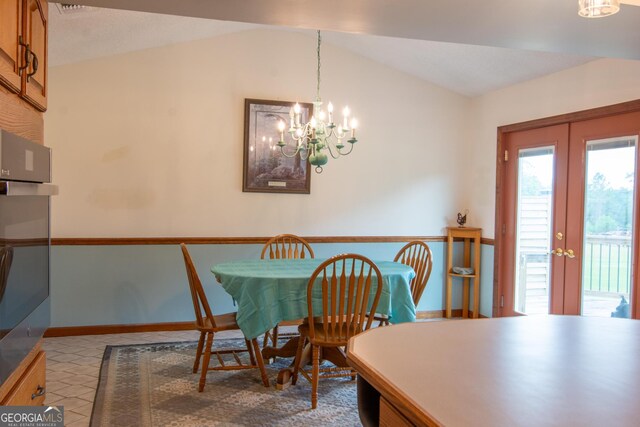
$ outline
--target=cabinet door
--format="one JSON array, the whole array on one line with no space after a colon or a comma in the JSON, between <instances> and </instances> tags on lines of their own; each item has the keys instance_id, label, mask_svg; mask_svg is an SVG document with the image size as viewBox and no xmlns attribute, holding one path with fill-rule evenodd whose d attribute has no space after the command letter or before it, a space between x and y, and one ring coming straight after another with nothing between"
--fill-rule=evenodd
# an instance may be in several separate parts
<instances>
[{"instance_id":1,"label":"cabinet door","mask_svg":"<svg viewBox=\"0 0 640 427\"><path fill-rule=\"evenodd\" d=\"M20 6L22 0L0 0L0 83L13 92L20 92L21 80L19 72L20 60L20 51L19 38L21 34L22 22L21 23Z\"/></svg>"},{"instance_id":2,"label":"cabinet door","mask_svg":"<svg viewBox=\"0 0 640 427\"><path fill-rule=\"evenodd\" d=\"M24 0L23 5L23 38L29 45L31 53L27 55L29 58L29 64L26 70L22 74L22 96L41 111L45 111L47 106L46 93L47 95L47 45L48 5L45 0Z\"/></svg>"},{"instance_id":3,"label":"cabinet door","mask_svg":"<svg viewBox=\"0 0 640 427\"><path fill-rule=\"evenodd\" d=\"M3 405L18 406L38 406L43 405L45 399L46 387L46 353L41 351L22 376L16 385L3 401Z\"/></svg>"}]
</instances>

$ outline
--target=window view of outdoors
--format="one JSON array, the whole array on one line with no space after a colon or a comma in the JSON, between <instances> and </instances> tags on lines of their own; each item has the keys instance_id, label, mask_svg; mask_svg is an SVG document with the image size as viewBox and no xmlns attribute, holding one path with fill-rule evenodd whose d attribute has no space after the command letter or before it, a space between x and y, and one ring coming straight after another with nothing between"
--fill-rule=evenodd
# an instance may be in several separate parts
<instances>
[{"instance_id":1,"label":"window view of outdoors","mask_svg":"<svg viewBox=\"0 0 640 427\"><path fill-rule=\"evenodd\" d=\"M617 138L606 140L590 141L587 145L584 223L585 232L582 253L583 264L582 279L582 314L586 316L623 317L630 317L629 297L631 289L633 206L633 192L635 177L635 162L636 138Z\"/></svg>"},{"instance_id":2,"label":"window view of outdoors","mask_svg":"<svg viewBox=\"0 0 640 427\"><path fill-rule=\"evenodd\" d=\"M518 158L518 191L516 247L515 310L528 315L547 314L549 310L550 280L550 264L553 187L554 147L520 150Z\"/></svg>"},{"instance_id":3,"label":"window view of outdoors","mask_svg":"<svg viewBox=\"0 0 640 427\"><path fill-rule=\"evenodd\" d=\"M587 145L583 249L577 252L582 258L582 316L630 317L629 297L631 292L633 205L633 193L635 178L636 136L604 140L589 141ZM554 155L552 147L522 150L518 157L518 187L515 295L515 310L528 315L547 314L549 310L551 261L552 225L553 177Z\"/></svg>"}]
</instances>

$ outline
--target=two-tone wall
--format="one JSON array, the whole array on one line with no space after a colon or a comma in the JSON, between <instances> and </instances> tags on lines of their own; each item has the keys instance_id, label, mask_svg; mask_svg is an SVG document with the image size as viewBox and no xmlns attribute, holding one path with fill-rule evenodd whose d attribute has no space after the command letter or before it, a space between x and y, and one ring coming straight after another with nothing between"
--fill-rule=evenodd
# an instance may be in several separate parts
<instances>
[{"instance_id":1,"label":"two-tone wall","mask_svg":"<svg viewBox=\"0 0 640 427\"><path fill-rule=\"evenodd\" d=\"M313 175L310 195L242 193L243 107L245 97L308 102L315 96L315 38L308 34L255 30L51 68L49 105L44 135L54 154L54 180L62 190L53 202L53 238L248 237L292 233L304 236L433 236L434 270L418 310L434 312L444 308L444 245L441 238L459 210L470 209L470 225L484 227L484 238L494 238L496 131L497 126L640 98L640 63L634 61L600 60L471 99L459 95L332 45L323 45L322 97L336 105L349 104L362 125L353 155L329 163L321 175ZM113 245L75 246L62 244L53 247L52 278L52 326L173 322L193 319L178 245ZM216 283L208 268L221 261L259 257L260 244L207 244L191 246L197 267L219 313L234 309L231 300ZM319 257L342 252L358 252L376 259L392 259L402 242L313 244ZM481 315L491 316L493 300L493 245L482 245Z\"/></svg>"},{"instance_id":2,"label":"two-tone wall","mask_svg":"<svg viewBox=\"0 0 640 427\"><path fill-rule=\"evenodd\" d=\"M108 245L86 246L54 246L52 256L52 327L99 325L159 323L190 321L194 317L184 265L179 245ZM215 264L234 260L258 258L263 246L259 244L193 244L189 249L214 311L218 313L234 311L233 300L217 283L210 269ZM435 315L444 308L444 276L446 243L432 240L429 245L433 253L434 263L431 277L417 310ZM316 257L323 258L346 252L359 253L376 260L392 260L404 243L312 243ZM481 315L491 316L492 246L483 245ZM453 309L461 308L461 286L454 286Z\"/></svg>"},{"instance_id":3,"label":"two-tone wall","mask_svg":"<svg viewBox=\"0 0 640 427\"><path fill-rule=\"evenodd\" d=\"M276 31L255 30L51 68L50 73L50 103L46 118L46 140L53 150L53 177L61 192L53 200L52 237L57 238L251 237L290 233L306 236L443 236L445 226L452 224L461 208L462 171L455 167L462 159L470 99L329 44L323 44L322 97L338 106L348 104L360 122L359 141L351 155L329 163L321 175L312 175L310 195L242 193L244 98L309 101L315 97L315 35ZM171 322L193 319L184 268L178 247L174 245L77 246L54 245L52 268L52 326ZM193 245L195 262L220 311L233 310L232 303L208 272L211 265L224 260L259 257L259 245ZM402 243L314 244L320 257L353 250L378 259L392 259ZM443 242L434 242L435 268L420 310L441 310L443 305ZM490 306L482 314L490 315Z\"/></svg>"}]
</instances>

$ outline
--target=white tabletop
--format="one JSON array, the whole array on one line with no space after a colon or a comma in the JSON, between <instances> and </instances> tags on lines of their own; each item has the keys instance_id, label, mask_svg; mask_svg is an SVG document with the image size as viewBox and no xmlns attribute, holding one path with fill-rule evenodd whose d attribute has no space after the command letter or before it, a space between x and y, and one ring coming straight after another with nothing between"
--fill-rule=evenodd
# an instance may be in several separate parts
<instances>
[{"instance_id":1,"label":"white tabletop","mask_svg":"<svg viewBox=\"0 0 640 427\"><path fill-rule=\"evenodd\" d=\"M352 339L349 348L349 359L363 369L364 377L384 393L395 394L410 404L421 419L452 426L640 426L640 401L635 393L640 386L640 321L614 318L588 318L573 316L544 316L471 320L458 320L404 324L370 330Z\"/></svg>"}]
</instances>

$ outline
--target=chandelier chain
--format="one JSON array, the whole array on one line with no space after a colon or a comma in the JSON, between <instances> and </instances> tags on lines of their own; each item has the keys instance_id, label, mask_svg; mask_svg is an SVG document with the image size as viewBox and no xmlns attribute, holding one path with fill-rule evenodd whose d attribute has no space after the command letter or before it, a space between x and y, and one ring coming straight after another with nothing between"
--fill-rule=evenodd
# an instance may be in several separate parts
<instances>
[{"instance_id":1,"label":"chandelier chain","mask_svg":"<svg viewBox=\"0 0 640 427\"><path fill-rule=\"evenodd\" d=\"M321 66L321 57L320 53L321 47L321 37L320 30L317 31L318 36L317 51L317 94L316 98L319 102L320 98Z\"/></svg>"}]
</instances>

